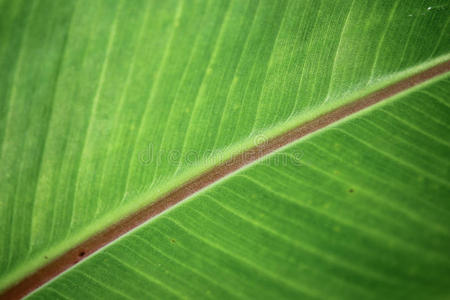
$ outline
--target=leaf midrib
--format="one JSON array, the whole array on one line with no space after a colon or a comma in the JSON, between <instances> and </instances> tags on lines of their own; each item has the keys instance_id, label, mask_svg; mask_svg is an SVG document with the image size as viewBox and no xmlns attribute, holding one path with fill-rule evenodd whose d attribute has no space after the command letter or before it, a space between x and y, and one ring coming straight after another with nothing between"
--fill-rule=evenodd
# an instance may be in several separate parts
<instances>
[{"instance_id":1,"label":"leaf midrib","mask_svg":"<svg viewBox=\"0 0 450 300\"><path fill-rule=\"evenodd\" d=\"M417 86L450 72L450 59L382 88L308 121L272 138L266 142L255 146L230 158L170 191L144 207L107 227L98 233L93 235L77 246L67 251L54 260L45 265L6 290L0 295L0 299L20 298L28 294L107 245L175 205L217 182L281 148L289 145L308 135L353 115L378 103L389 99L402 93L410 91Z\"/></svg>"}]
</instances>

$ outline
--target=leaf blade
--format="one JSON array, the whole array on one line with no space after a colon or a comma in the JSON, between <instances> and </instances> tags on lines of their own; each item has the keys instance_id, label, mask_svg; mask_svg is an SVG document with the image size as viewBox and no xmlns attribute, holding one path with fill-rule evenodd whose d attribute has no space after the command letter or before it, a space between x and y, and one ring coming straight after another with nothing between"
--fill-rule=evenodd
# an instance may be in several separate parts
<instances>
[{"instance_id":1,"label":"leaf blade","mask_svg":"<svg viewBox=\"0 0 450 300\"><path fill-rule=\"evenodd\" d=\"M1 280L3 287L45 263L45 254L51 259L140 206L142 200L148 202L215 164L211 161L195 166L179 159L176 165L166 159L157 166L143 164L138 154L146 150L150 139L157 147L157 155L173 149L182 152L182 159L187 160L191 149L201 156L211 150L226 149L224 156L229 157L252 144L254 135L274 127L273 132L280 132L354 98L356 94L377 88L420 69L448 58L448 44L445 40L447 18L441 9L427 12L426 7L381 1L344 10L338 8L351 6L351 1L297 2L243 2L230 4L229 19L221 23L227 1L208 5L216 13L206 17L203 3L180 7L180 1L155 2L138 1L132 4L80 1L76 7L46 1L29 3L4 1L2 36L12 43L2 43L2 109L0 130L2 138L1 162L4 169L1 180L2 224L6 234L2 235L1 269L5 272ZM213 65L221 72L210 71L202 58L203 52L195 52L193 39L204 42L198 47L213 58L214 51L208 42L209 26L201 26L201 19L225 30ZM199 104L173 92L171 86L182 86L185 91L192 81L201 94ZM189 129L182 134L186 143L180 143L181 137L164 139L163 132L171 133L186 114L190 116ZM336 66L329 64L328 58L342 43L335 38L340 31L350 49L339 53ZM117 41L107 58L108 37L115 21L118 25ZM206 81L206 88L194 66L182 76L191 59L195 59ZM97 109L93 111L93 98L102 89ZM415 28L408 37L397 34L410 26ZM366 36L359 44L351 41L361 36L361 25ZM171 103L153 101L148 104L149 94L154 99L170 99ZM135 29L146 22L143 30L142 41ZM171 106L181 102L186 105L171 113ZM208 135L217 128L222 129L214 140ZM102 87L98 84L103 68L106 78ZM125 92L123 84L129 76L132 84ZM227 53L240 48L232 57L229 65ZM136 53L134 59L122 58L128 52ZM372 73L377 74L378 83L369 81ZM223 106L226 110L223 119L217 117ZM406 12L418 13L411 19L407 18ZM337 77L332 75L333 69L342 70ZM346 16L353 21L343 28ZM113 62L106 67L101 63L107 59ZM393 50L403 48L401 57ZM332 94L327 106L320 106ZM130 71L135 60L141 63ZM355 47L360 56L353 59ZM283 105L278 100L278 95L283 95ZM61 73L56 67L61 59ZM105 158L103 153L116 153ZM377 56L385 51L391 55ZM330 85L337 90L330 93Z\"/></svg>"}]
</instances>

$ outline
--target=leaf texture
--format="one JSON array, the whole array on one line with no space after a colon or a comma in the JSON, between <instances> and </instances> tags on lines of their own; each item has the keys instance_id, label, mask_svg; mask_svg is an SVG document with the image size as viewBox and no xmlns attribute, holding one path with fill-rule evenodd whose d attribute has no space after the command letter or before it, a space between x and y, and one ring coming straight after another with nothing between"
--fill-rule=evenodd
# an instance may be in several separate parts
<instances>
[{"instance_id":1,"label":"leaf texture","mask_svg":"<svg viewBox=\"0 0 450 300\"><path fill-rule=\"evenodd\" d=\"M101 1L1 0L0 5L0 219L0 289L5 288L88 237L218 163L254 145L373 91L449 58L448 1L400 1L382 0L366 2L355 0L252 1L174 0ZM420 116L412 124L422 130L435 130L436 123L425 123ZM440 171L431 171L435 179L448 183L447 171L441 166ZM356 137L383 134L383 129L361 131ZM419 159L414 165L415 171L423 168L426 160ZM440 130L430 140L435 140L444 131ZM390 153L407 157L411 153ZM440 161L447 162L446 156L440 156ZM422 147L414 151L426 153Z\"/></svg>"}]
</instances>

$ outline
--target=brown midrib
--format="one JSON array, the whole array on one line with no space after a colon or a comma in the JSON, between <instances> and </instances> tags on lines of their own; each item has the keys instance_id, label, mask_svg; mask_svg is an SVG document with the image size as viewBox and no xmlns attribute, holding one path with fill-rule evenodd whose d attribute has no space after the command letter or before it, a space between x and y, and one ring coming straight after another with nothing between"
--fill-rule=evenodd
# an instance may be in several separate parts
<instances>
[{"instance_id":1,"label":"brown midrib","mask_svg":"<svg viewBox=\"0 0 450 300\"><path fill-rule=\"evenodd\" d=\"M328 113L322 115L311 121L307 122L246 151L207 171L170 192L156 201L112 225L73 248L4 291L0 296L0 299L18 299L25 296L100 249L145 222L176 204L228 175L284 146L294 142L305 136L353 114L435 77L450 71L450 61L446 61L372 93Z\"/></svg>"}]
</instances>

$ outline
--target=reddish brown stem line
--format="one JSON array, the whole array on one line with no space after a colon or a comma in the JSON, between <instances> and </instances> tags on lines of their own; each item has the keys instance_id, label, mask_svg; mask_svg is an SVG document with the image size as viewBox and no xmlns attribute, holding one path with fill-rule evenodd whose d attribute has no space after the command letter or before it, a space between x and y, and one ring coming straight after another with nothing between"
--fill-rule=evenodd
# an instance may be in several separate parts
<instances>
[{"instance_id":1,"label":"reddish brown stem line","mask_svg":"<svg viewBox=\"0 0 450 300\"><path fill-rule=\"evenodd\" d=\"M68 251L6 290L0 295L0 299L20 299L103 247L140 225L183 200L233 172L278 149L346 117L426 81L432 78L450 71L450 61L447 61L370 94L312 120L271 139L265 143L256 146L215 167L186 183L149 205L121 220Z\"/></svg>"}]
</instances>

